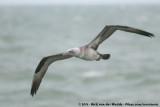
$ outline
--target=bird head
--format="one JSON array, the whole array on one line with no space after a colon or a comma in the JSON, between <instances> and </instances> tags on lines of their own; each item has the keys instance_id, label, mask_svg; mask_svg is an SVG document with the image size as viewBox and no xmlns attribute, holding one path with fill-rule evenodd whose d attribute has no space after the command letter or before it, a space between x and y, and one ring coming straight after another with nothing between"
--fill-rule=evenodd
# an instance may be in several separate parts
<instances>
[{"instance_id":1,"label":"bird head","mask_svg":"<svg viewBox=\"0 0 160 107\"><path fill-rule=\"evenodd\" d=\"M63 53L63 55L65 55L78 56L80 53L80 49L78 48L70 48L72 49L68 49L67 52Z\"/></svg>"}]
</instances>

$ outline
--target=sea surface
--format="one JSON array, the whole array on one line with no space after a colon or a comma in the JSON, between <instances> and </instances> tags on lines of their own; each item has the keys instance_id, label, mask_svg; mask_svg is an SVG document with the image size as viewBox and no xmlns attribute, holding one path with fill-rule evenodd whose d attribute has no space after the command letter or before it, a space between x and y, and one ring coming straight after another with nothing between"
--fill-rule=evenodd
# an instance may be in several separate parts
<instances>
[{"instance_id":1,"label":"sea surface","mask_svg":"<svg viewBox=\"0 0 160 107\"><path fill-rule=\"evenodd\" d=\"M0 7L0 107L81 107L79 106L88 107L92 107L94 103L110 104L115 103L122 103L123 106L130 107L125 103L134 104L157 104L160 106L160 5L113 5L85 6L67 6L63 5L59 6L55 5L37 6L27 6L23 5L19 6L0 6ZM105 26L110 24L117 25L126 25L141 29L155 34L155 38L151 38L143 36L120 31L115 32L112 36L100 45L98 51L105 54L107 53L111 54L111 58L108 60L92 61L85 61L80 59L74 58L56 62L51 65L44 77L36 96L32 97L30 91L33 75L38 64L43 57L46 56L59 53L64 52L69 48L82 46L88 43L96 37L96 36Z\"/></svg>"}]
</instances>

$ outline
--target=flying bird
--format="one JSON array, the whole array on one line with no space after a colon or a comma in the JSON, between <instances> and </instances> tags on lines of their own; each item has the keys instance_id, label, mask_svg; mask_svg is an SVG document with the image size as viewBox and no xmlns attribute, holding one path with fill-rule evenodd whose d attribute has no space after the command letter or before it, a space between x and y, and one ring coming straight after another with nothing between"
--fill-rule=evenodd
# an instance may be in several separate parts
<instances>
[{"instance_id":1,"label":"flying bird","mask_svg":"<svg viewBox=\"0 0 160 107\"><path fill-rule=\"evenodd\" d=\"M30 94L33 96L35 95L39 87L43 77L45 74L50 64L56 61L72 58L70 57L76 57L81 59L90 61L103 59L106 60L110 58L110 54L102 54L97 51L98 48L101 43L112 35L115 31L119 30L123 31L128 32L139 34L148 37L154 37L154 34L135 28L126 26L116 25L106 25L103 30L88 44L83 46L69 49L66 52L53 55L44 57L40 62L37 67L33 76L32 87L31 85L31 90Z\"/></svg>"}]
</instances>

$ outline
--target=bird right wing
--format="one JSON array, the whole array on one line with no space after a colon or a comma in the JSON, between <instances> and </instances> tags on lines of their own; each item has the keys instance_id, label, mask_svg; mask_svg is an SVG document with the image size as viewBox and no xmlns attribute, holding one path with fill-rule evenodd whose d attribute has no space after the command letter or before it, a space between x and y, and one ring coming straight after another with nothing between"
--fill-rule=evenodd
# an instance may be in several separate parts
<instances>
[{"instance_id":1,"label":"bird right wing","mask_svg":"<svg viewBox=\"0 0 160 107\"><path fill-rule=\"evenodd\" d=\"M105 40L111 36L116 30L121 30L122 31L134 33L139 34L145 36L152 37L155 35L148 32L138 29L132 27L117 25L106 25L108 26L104 26L106 27L99 33L97 37L96 37L88 44L86 45L90 48L94 48L93 49L97 50L97 49L99 45L100 44Z\"/></svg>"},{"instance_id":2,"label":"bird right wing","mask_svg":"<svg viewBox=\"0 0 160 107\"><path fill-rule=\"evenodd\" d=\"M61 53L59 54L53 55L42 58L42 59L36 69L34 74L32 84L31 91L32 92L30 93L33 97L34 93L35 95L39 87L43 77L45 74L47 70L49 65L54 62L58 60L62 60L67 59L73 57L69 55L63 55L63 53Z\"/></svg>"}]
</instances>

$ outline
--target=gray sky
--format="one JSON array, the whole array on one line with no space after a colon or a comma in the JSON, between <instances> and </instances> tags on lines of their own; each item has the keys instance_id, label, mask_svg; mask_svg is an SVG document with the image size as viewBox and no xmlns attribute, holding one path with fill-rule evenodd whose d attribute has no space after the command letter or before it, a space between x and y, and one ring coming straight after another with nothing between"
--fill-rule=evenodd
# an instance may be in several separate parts
<instances>
[{"instance_id":1,"label":"gray sky","mask_svg":"<svg viewBox=\"0 0 160 107\"><path fill-rule=\"evenodd\" d=\"M91 4L89 5L102 4L136 4L134 3L139 4L158 4L156 3L160 4L160 0L0 0L0 4L6 4L4 5L11 4L33 4L31 5L36 4L34 5L43 4L73 4L71 5L78 4L82 4L86 5Z\"/></svg>"}]
</instances>

